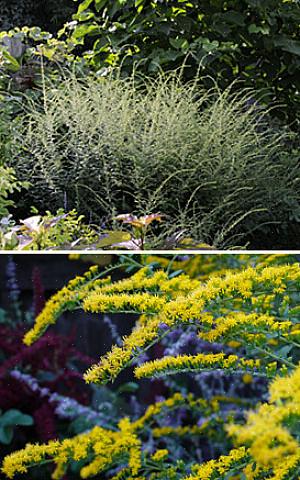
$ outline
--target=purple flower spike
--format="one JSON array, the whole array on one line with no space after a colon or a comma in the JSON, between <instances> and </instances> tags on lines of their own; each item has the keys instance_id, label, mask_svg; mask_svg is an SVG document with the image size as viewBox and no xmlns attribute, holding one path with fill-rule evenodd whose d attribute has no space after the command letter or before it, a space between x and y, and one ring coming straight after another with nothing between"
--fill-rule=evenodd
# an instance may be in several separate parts
<instances>
[{"instance_id":1,"label":"purple flower spike","mask_svg":"<svg viewBox=\"0 0 300 480\"><path fill-rule=\"evenodd\" d=\"M163 322L158 325L159 330L164 331L165 331L169 330L169 326L165 323Z\"/></svg>"}]
</instances>

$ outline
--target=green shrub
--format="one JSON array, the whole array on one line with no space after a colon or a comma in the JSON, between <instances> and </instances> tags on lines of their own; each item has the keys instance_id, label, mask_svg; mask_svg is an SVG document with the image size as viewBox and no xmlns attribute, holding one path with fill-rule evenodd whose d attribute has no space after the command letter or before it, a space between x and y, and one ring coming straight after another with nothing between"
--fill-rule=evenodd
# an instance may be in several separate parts
<instances>
[{"instance_id":1,"label":"green shrub","mask_svg":"<svg viewBox=\"0 0 300 480\"><path fill-rule=\"evenodd\" d=\"M244 79L245 85L257 89L265 88L267 101L271 102L275 99L286 106L284 110L285 116L293 121L299 111L299 101L300 79L299 73L300 57L299 27L300 19L299 0L230 0L225 2L218 0L178 0L174 1L164 0L155 1L141 0L84 0L79 4L78 13L74 17L78 23L75 29L72 23L71 40L85 52L85 56L95 68L122 63L125 72L131 71L135 62L144 73L157 72L161 67L165 70L180 66L188 54L187 63L190 67L187 75L195 75L200 63L205 73L215 78L223 88L237 78Z\"/></svg>"},{"instance_id":2,"label":"green shrub","mask_svg":"<svg viewBox=\"0 0 300 480\"><path fill-rule=\"evenodd\" d=\"M28 182L21 182L17 180L14 169L4 166L0 165L0 219L8 214L8 208L15 206L13 200L8 197L16 191L20 191L21 188L28 187Z\"/></svg>"},{"instance_id":3,"label":"green shrub","mask_svg":"<svg viewBox=\"0 0 300 480\"><path fill-rule=\"evenodd\" d=\"M99 233L92 226L87 225L83 222L84 216L79 216L75 210L66 213L61 209L54 215L48 210L44 216L37 214L20 221L20 224L16 224L11 215L5 218L0 221L0 250L40 250L71 249L75 247L80 250L88 246L92 246L93 242L99 241Z\"/></svg>"},{"instance_id":4,"label":"green shrub","mask_svg":"<svg viewBox=\"0 0 300 480\"><path fill-rule=\"evenodd\" d=\"M69 66L74 63L74 57L69 51L66 43L57 39L51 33L44 31L39 27L34 27L30 28L25 26L21 28L17 27L11 30L0 32L0 89L2 90L0 100L7 97L10 94L9 100L13 100L12 94L22 91L29 90L37 90L37 87L41 88L43 74L46 69L47 75L57 79L61 77L61 70L65 65Z\"/></svg>"},{"instance_id":5,"label":"green shrub","mask_svg":"<svg viewBox=\"0 0 300 480\"><path fill-rule=\"evenodd\" d=\"M195 82L184 86L175 74L156 78L137 81L134 77L79 81L74 78L67 80L60 85L46 88L43 108L32 102L27 105L28 113L23 117L20 125L13 126L15 148L11 162L21 178L32 182L27 202L41 208L74 208L94 220L121 213L147 214L160 211L178 228L190 228L195 238L217 246L224 245L232 240L232 235L242 235L262 224L272 222L284 223L292 212L299 211L299 170L296 157L287 154L288 132L279 134L268 126L267 113L253 101L251 90L235 95L229 88L221 94L216 88L210 91L202 91Z\"/></svg>"}]
</instances>

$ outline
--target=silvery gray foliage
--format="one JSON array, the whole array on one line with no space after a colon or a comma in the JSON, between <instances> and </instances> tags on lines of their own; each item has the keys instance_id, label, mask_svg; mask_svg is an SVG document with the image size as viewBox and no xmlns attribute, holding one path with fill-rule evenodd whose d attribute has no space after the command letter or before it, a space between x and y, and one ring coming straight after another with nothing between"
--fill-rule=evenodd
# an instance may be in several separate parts
<instances>
[{"instance_id":1,"label":"silvery gray foliage","mask_svg":"<svg viewBox=\"0 0 300 480\"><path fill-rule=\"evenodd\" d=\"M89 407L82 405L74 399L56 393L52 393L48 388L41 388L36 378L28 374L23 373L18 370L14 370L10 373L13 378L15 378L25 383L30 390L42 398L47 397L48 402L55 406L55 412L60 418L73 420L78 417L84 416L87 421L100 425L104 424L106 423L104 414L96 411Z\"/></svg>"}]
</instances>

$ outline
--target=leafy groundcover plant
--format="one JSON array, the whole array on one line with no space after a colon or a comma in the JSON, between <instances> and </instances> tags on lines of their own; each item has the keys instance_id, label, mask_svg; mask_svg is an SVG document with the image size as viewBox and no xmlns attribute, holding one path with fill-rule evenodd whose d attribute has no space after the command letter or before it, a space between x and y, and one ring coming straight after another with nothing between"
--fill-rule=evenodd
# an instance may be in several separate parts
<instances>
[{"instance_id":1,"label":"leafy groundcover plant","mask_svg":"<svg viewBox=\"0 0 300 480\"><path fill-rule=\"evenodd\" d=\"M52 479L63 478L70 467L84 478L94 477L104 479L244 480L249 479L296 480L300 473L300 446L298 440L299 406L299 335L300 265L293 256L204 256L185 258L144 257L143 265L131 257L114 264L103 273L95 265L84 275L73 280L49 300L24 338L24 343L29 346L39 339L51 325L55 324L63 312L80 309L84 313L106 314L123 313L124 317L133 314L136 321L131 333L116 342L108 353L86 371L84 378L88 384L106 384L115 380L124 369L133 368L133 374L139 380L149 378L157 385L157 379L164 379L165 394L137 415L124 417L109 428L97 425L72 438L55 440L45 444L31 444L5 457L1 471L9 478L29 472L32 467L53 463ZM107 274L127 265L127 277L114 282Z\"/></svg>"}]
</instances>

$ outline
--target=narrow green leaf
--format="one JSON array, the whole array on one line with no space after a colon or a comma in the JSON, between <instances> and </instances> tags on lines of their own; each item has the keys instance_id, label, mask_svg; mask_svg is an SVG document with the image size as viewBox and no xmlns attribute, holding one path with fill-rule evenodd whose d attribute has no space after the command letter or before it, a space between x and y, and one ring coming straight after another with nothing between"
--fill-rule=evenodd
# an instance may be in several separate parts
<instances>
[{"instance_id":1,"label":"narrow green leaf","mask_svg":"<svg viewBox=\"0 0 300 480\"><path fill-rule=\"evenodd\" d=\"M76 13L80 14L86 10L93 2L95 0L85 0L79 5L78 10L78 12Z\"/></svg>"},{"instance_id":2,"label":"narrow green leaf","mask_svg":"<svg viewBox=\"0 0 300 480\"><path fill-rule=\"evenodd\" d=\"M98 12L108 3L108 0L95 0L95 7Z\"/></svg>"}]
</instances>

